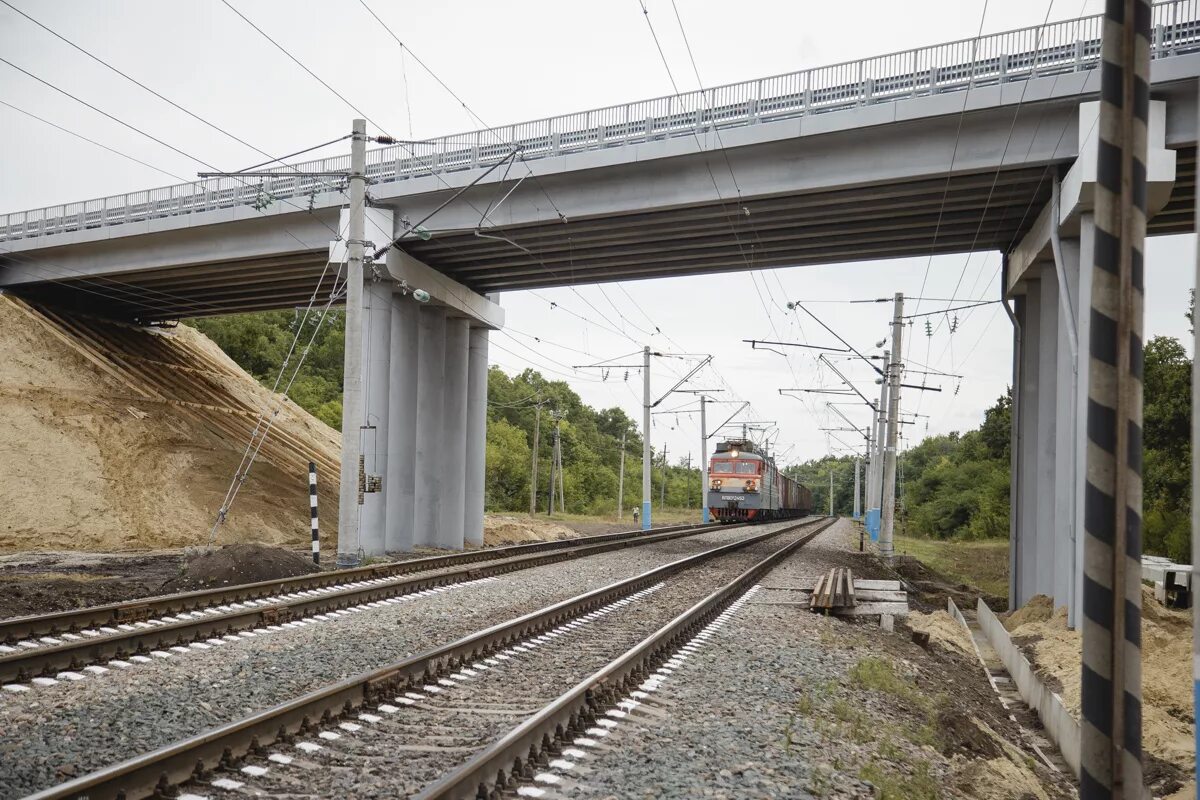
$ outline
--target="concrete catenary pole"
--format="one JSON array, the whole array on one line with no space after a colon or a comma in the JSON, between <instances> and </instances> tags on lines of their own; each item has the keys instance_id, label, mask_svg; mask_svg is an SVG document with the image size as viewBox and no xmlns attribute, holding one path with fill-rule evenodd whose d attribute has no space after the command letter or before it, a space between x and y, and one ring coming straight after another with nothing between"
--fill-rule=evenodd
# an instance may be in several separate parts
<instances>
[{"instance_id":1,"label":"concrete catenary pole","mask_svg":"<svg viewBox=\"0 0 1200 800\"><path fill-rule=\"evenodd\" d=\"M650 349L647 345L643 351L643 377L644 381L643 424L642 492L642 530L651 530L651 500L652 496L651 475L652 468L650 430L651 420L651 412Z\"/></svg>"},{"instance_id":2,"label":"concrete catenary pole","mask_svg":"<svg viewBox=\"0 0 1200 800\"><path fill-rule=\"evenodd\" d=\"M557 457L557 439L558 433L556 424L553 436L550 469L550 473L548 501L548 517L554 513L557 490L556 479Z\"/></svg>"},{"instance_id":3,"label":"concrete catenary pole","mask_svg":"<svg viewBox=\"0 0 1200 800\"><path fill-rule=\"evenodd\" d=\"M829 475L830 480L829 487L829 516L833 516L834 509L833 492L834 486L833 477L833 469L831 465Z\"/></svg>"},{"instance_id":4,"label":"concrete catenary pole","mask_svg":"<svg viewBox=\"0 0 1200 800\"><path fill-rule=\"evenodd\" d=\"M1108 0L1104 9L1094 217L1095 233L1093 282L1090 299L1087 442L1085 461L1080 792L1082 800L1143 798L1141 656L1141 578L1143 385L1141 378L1144 298L1143 293L1151 15L1150 0Z\"/></svg>"},{"instance_id":5,"label":"concrete catenary pole","mask_svg":"<svg viewBox=\"0 0 1200 800\"><path fill-rule=\"evenodd\" d=\"M853 509L853 519L859 519L861 515L861 499L860 495L861 483L860 475L861 467L861 460L856 457L854 461L854 486Z\"/></svg>"},{"instance_id":6,"label":"concrete catenary pole","mask_svg":"<svg viewBox=\"0 0 1200 800\"><path fill-rule=\"evenodd\" d=\"M891 358L888 364L888 410L886 450L884 454L884 467L879 550L885 560L891 560L894 551L893 538L896 486L896 463L899 423L901 369L903 322L903 293L895 293Z\"/></svg>"},{"instance_id":7,"label":"concrete catenary pole","mask_svg":"<svg viewBox=\"0 0 1200 800\"><path fill-rule=\"evenodd\" d=\"M561 420L557 420L555 441L557 464L558 485L560 505L560 512L565 513L566 511L564 480L564 470L562 460L561 431Z\"/></svg>"},{"instance_id":8,"label":"concrete catenary pole","mask_svg":"<svg viewBox=\"0 0 1200 800\"><path fill-rule=\"evenodd\" d=\"M706 425L706 397L702 393L699 398L700 404L700 459L701 481L700 493L701 518L702 524L710 521L707 503L709 481L708 480L707 440Z\"/></svg>"},{"instance_id":9,"label":"concrete catenary pole","mask_svg":"<svg viewBox=\"0 0 1200 800\"><path fill-rule=\"evenodd\" d=\"M1200 713L1200 615L1195 598L1199 577L1195 566L1200 560L1200 502L1196 502L1200 495L1200 460L1197 449L1200 445L1200 369L1192 368L1192 457L1191 461L1192 497L1191 510L1192 532L1191 547L1193 570L1191 586L1193 613L1193 638L1194 720ZM1193 320L1194 353L1200 352L1200 327ZM1200 247L1196 253L1195 286L1200 286ZM1200 753L1200 724L1194 727L1196 739L1194 752ZM1196 783L1200 787L1200 760L1197 760ZM1200 204L1196 205L1197 222L1200 223ZM1200 230L1200 224L1198 224L1195 230Z\"/></svg>"},{"instance_id":10,"label":"concrete catenary pole","mask_svg":"<svg viewBox=\"0 0 1200 800\"><path fill-rule=\"evenodd\" d=\"M625 468L625 456L626 434L627 433L623 432L621 442L620 461L617 505L617 520L623 519L623 492Z\"/></svg>"},{"instance_id":11,"label":"concrete catenary pole","mask_svg":"<svg viewBox=\"0 0 1200 800\"><path fill-rule=\"evenodd\" d=\"M364 282L364 245L366 178L366 121L356 118L352 123L351 162L349 176L349 221L347 241L348 249L346 277L343 400L337 563L342 566L358 564L359 536L359 458L362 451L360 438L363 421L362 370L362 339L361 332Z\"/></svg>"},{"instance_id":12,"label":"concrete catenary pole","mask_svg":"<svg viewBox=\"0 0 1200 800\"><path fill-rule=\"evenodd\" d=\"M537 510L538 472L538 456L540 433L540 423L541 401L535 405L535 423L533 433L531 475L530 504L530 515L536 514Z\"/></svg>"},{"instance_id":13,"label":"concrete catenary pole","mask_svg":"<svg viewBox=\"0 0 1200 800\"><path fill-rule=\"evenodd\" d=\"M660 494L660 509L665 508L665 496L669 467L667 459L667 446L665 442L662 455L663 463L663 475Z\"/></svg>"},{"instance_id":14,"label":"concrete catenary pole","mask_svg":"<svg viewBox=\"0 0 1200 800\"><path fill-rule=\"evenodd\" d=\"M871 495L867 526L873 540L877 540L879 536L882 499L882 490L884 466L884 456L886 433L888 382L886 367L889 363L890 351L884 350L883 355L885 370L880 382L880 394L875 421L874 451L872 459L876 467L872 476Z\"/></svg>"}]
</instances>

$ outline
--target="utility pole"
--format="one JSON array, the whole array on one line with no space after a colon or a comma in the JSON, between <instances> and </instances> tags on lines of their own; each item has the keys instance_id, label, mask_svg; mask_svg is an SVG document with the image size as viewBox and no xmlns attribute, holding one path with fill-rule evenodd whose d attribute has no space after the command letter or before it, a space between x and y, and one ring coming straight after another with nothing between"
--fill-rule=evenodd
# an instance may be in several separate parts
<instances>
[{"instance_id":1,"label":"utility pole","mask_svg":"<svg viewBox=\"0 0 1200 800\"><path fill-rule=\"evenodd\" d=\"M854 463L854 487L853 510L853 518L857 520L861 515L860 479L861 463L861 459L856 457Z\"/></svg>"},{"instance_id":2,"label":"utility pole","mask_svg":"<svg viewBox=\"0 0 1200 800\"><path fill-rule=\"evenodd\" d=\"M565 513L566 511L564 480L564 471L562 459L561 432L559 427L556 423L556 431L555 442L557 463L558 486L560 505L560 513Z\"/></svg>"},{"instance_id":3,"label":"utility pole","mask_svg":"<svg viewBox=\"0 0 1200 800\"><path fill-rule=\"evenodd\" d=\"M892 329L892 343L891 358L888 362L888 409L886 450L884 454L884 467L879 550L885 561L890 561L894 552L893 539L896 487L896 461L899 421L903 318L903 293L896 293L894 301L894 315Z\"/></svg>"},{"instance_id":4,"label":"utility pole","mask_svg":"<svg viewBox=\"0 0 1200 800\"><path fill-rule=\"evenodd\" d=\"M644 395L642 481L642 530L651 530L651 499L652 495L651 478L651 472L652 466L650 437L651 415L652 402L651 397L650 362L651 351L648 345L643 348L643 362Z\"/></svg>"},{"instance_id":5,"label":"utility pole","mask_svg":"<svg viewBox=\"0 0 1200 800\"><path fill-rule=\"evenodd\" d=\"M623 515L623 488L625 465L625 454L626 434L623 430L622 434L620 458L619 479L617 505L617 517L618 521L622 519Z\"/></svg>"},{"instance_id":6,"label":"utility pole","mask_svg":"<svg viewBox=\"0 0 1200 800\"><path fill-rule=\"evenodd\" d=\"M554 510L556 490L556 478L555 471L557 462L555 445L552 440L552 449L550 463L550 470L548 490L548 516L552 516Z\"/></svg>"},{"instance_id":7,"label":"utility pole","mask_svg":"<svg viewBox=\"0 0 1200 800\"><path fill-rule=\"evenodd\" d=\"M668 476L667 445L665 442L662 456L663 462L663 477L660 496L660 510L665 507L665 495Z\"/></svg>"},{"instance_id":8,"label":"utility pole","mask_svg":"<svg viewBox=\"0 0 1200 800\"><path fill-rule=\"evenodd\" d=\"M533 440L531 474L530 507L529 511L530 515L535 515L537 511L538 469L539 463L540 415L542 403L540 402L535 405L535 424L533 432Z\"/></svg>"},{"instance_id":9,"label":"utility pole","mask_svg":"<svg viewBox=\"0 0 1200 800\"><path fill-rule=\"evenodd\" d=\"M349 210L347 271L346 276L343 400L337 565L343 567L357 565L360 542L359 519L363 488L360 484L361 429L364 413L362 367L362 311L363 307L366 174L366 120L356 119L352 122L351 162L349 176Z\"/></svg>"},{"instance_id":10,"label":"utility pole","mask_svg":"<svg viewBox=\"0 0 1200 800\"><path fill-rule=\"evenodd\" d=\"M700 467L701 471L700 490L701 519L704 524L709 523L709 512L707 504L708 480L707 440L706 427L706 396L702 393L699 398L700 402L700 426L701 436Z\"/></svg>"},{"instance_id":11,"label":"utility pole","mask_svg":"<svg viewBox=\"0 0 1200 800\"><path fill-rule=\"evenodd\" d=\"M829 487L829 516L833 517L834 510L833 489L834 491L833 480L833 468L831 464L829 475L830 480Z\"/></svg>"},{"instance_id":12,"label":"utility pole","mask_svg":"<svg viewBox=\"0 0 1200 800\"><path fill-rule=\"evenodd\" d=\"M691 458L690 450L687 457L687 473L685 501L685 508L690 509L690 480Z\"/></svg>"},{"instance_id":13,"label":"utility pole","mask_svg":"<svg viewBox=\"0 0 1200 800\"><path fill-rule=\"evenodd\" d=\"M874 461L876 466L872 480L871 497L872 517L868 524L873 540L878 540L880 533L882 506L882 487L884 478L885 460L884 454L887 425L887 401L889 368L880 380L880 397L877 409ZM890 364L890 351L884 350L884 365Z\"/></svg>"}]
</instances>

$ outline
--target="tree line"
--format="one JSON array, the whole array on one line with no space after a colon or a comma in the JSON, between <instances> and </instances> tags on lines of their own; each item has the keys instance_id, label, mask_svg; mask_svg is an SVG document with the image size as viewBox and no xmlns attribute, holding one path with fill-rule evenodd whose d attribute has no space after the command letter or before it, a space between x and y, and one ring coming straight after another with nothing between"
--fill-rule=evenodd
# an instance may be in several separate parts
<instances>
[{"instance_id":1,"label":"tree line","mask_svg":"<svg viewBox=\"0 0 1200 800\"><path fill-rule=\"evenodd\" d=\"M641 506L642 440L638 425L619 408L592 409L563 381L550 381L532 368L512 376L493 366L488 375L487 508L493 511L529 511L535 421L539 421L537 510L546 511L555 426L561 435L564 491L568 513L615 516L623 439L625 460L622 504L627 513ZM897 471L897 526L907 534L944 539L1005 538L1009 533L1012 398L1010 389L986 410L978 429L927 437L901 454ZM1144 550L1185 562L1190 559L1191 362L1181 342L1171 337L1154 337L1146 344L1144 364ZM191 322L256 379L271 387L299 328L301 343L313 338L310 349L287 393L291 399L330 426L340 428L344 315L334 310L321 319L278 310L201 319ZM854 459L830 456L787 467L784 473L810 487L818 514L829 508L829 473L833 472L834 513L848 515L853 511ZM670 465L656 452L652 467L654 508L659 508L665 481L665 506L698 508L702 492L699 466L678 458Z\"/></svg>"}]
</instances>

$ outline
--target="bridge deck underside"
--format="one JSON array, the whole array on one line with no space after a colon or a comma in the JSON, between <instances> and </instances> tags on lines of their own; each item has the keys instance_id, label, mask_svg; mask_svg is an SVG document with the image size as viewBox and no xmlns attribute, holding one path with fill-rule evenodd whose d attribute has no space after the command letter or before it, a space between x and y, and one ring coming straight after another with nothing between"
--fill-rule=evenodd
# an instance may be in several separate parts
<instances>
[{"instance_id":1,"label":"bridge deck underside","mask_svg":"<svg viewBox=\"0 0 1200 800\"><path fill-rule=\"evenodd\" d=\"M1050 198L1053 166L1046 166L796 195L733 200L666 210L485 230L490 239L468 231L437 231L430 241L406 241L405 250L478 292L501 292L576 284L728 272L753 269L992 250L1008 251L1024 235ZM22 286L19 293L37 301L80 308L94 313L149 321L306 305L317 286L322 303L333 285L333 273L326 270L324 250L263 259L228 261ZM1179 150L1177 179L1169 204L1151 221L1150 234L1186 233L1193 229L1196 148Z\"/></svg>"}]
</instances>

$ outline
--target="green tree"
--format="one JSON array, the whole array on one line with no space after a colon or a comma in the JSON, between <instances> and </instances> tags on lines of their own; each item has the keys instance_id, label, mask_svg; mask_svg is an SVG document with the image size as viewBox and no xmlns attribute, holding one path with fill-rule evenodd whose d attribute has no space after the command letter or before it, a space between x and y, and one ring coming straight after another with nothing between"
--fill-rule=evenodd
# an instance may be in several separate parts
<instances>
[{"instance_id":1,"label":"green tree","mask_svg":"<svg viewBox=\"0 0 1200 800\"><path fill-rule=\"evenodd\" d=\"M1144 454L1143 467L1144 551L1183 561L1190 561L1191 377L1192 364L1182 346L1175 338L1159 336L1151 339L1144 348Z\"/></svg>"}]
</instances>

